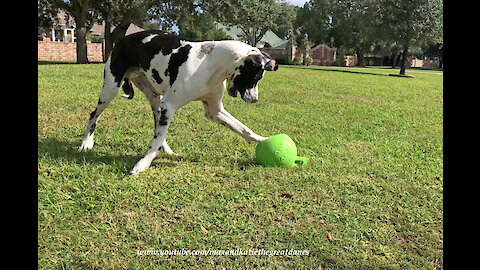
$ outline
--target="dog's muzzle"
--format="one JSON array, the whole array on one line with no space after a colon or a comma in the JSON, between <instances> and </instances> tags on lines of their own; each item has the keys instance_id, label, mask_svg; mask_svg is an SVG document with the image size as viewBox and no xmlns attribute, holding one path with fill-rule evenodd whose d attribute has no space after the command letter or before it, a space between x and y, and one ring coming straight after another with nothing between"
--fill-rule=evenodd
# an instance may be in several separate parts
<instances>
[{"instance_id":1,"label":"dog's muzzle","mask_svg":"<svg viewBox=\"0 0 480 270\"><path fill-rule=\"evenodd\" d=\"M264 69L268 71L276 71L278 69L278 65L274 59L270 60L270 61L266 63Z\"/></svg>"},{"instance_id":2,"label":"dog's muzzle","mask_svg":"<svg viewBox=\"0 0 480 270\"><path fill-rule=\"evenodd\" d=\"M245 102L250 103L254 103L258 102L258 90L256 91L253 89L251 89L251 91L248 90L243 93L242 98Z\"/></svg>"}]
</instances>

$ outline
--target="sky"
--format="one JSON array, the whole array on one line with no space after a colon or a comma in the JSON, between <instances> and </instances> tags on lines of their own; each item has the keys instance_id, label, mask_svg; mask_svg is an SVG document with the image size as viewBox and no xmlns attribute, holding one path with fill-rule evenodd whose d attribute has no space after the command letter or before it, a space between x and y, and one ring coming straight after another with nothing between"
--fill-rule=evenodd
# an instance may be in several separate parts
<instances>
[{"instance_id":1,"label":"sky","mask_svg":"<svg viewBox=\"0 0 480 270\"><path fill-rule=\"evenodd\" d=\"M285 1L293 5L295 5L301 7L303 7L304 3L309 0L287 0Z\"/></svg>"}]
</instances>

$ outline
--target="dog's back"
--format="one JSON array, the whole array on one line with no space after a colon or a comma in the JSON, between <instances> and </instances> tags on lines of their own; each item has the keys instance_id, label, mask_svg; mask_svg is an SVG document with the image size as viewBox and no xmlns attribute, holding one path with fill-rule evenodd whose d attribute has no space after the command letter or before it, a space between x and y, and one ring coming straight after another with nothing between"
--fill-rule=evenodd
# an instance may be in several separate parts
<instances>
[{"instance_id":1,"label":"dog's back","mask_svg":"<svg viewBox=\"0 0 480 270\"><path fill-rule=\"evenodd\" d=\"M171 54L173 50L180 47L181 45L180 41L195 41L180 36L167 34L159 30L149 30L135 33L124 37L117 42L111 54L111 72L115 78L115 82L119 84L121 83L123 77L129 68L136 67L140 67L145 71L149 70L151 61L155 55L161 52L165 56Z\"/></svg>"}]
</instances>

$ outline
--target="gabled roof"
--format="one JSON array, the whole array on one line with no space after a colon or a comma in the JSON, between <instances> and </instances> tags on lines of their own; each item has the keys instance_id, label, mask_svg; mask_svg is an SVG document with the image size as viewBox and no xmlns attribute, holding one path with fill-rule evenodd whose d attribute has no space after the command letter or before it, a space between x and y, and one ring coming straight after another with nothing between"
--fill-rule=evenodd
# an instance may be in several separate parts
<instances>
[{"instance_id":1,"label":"gabled roof","mask_svg":"<svg viewBox=\"0 0 480 270\"><path fill-rule=\"evenodd\" d=\"M272 31L268 30L265 34L261 39L262 42L270 44L273 48L283 49L288 47L287 46L288 40L284 40L280 38ZM244 35L242 31L239 27L233 26L227 26L223 24L219 23L216 23L216 25L217 29L221 29L226 32L226 34L235 40L244 40L246 39L242 36Z\"/></svg>"},{"instance_id":2,"label":"gabled roof","mask_svg":"<svg viewBox=\"0 0 480 270\"><path fill-rule=\"evenodd\" d=\"M105 24L103 21L102 24L94 24L90 30L90 33L96 35L100 35L98 36L104 37L105 31ZM125 35L129 35L134 33L144 31L144 29L132 23L133 24L130 24L125 34ZM112 26L110 30L111 31L115 30L115 26Z\"/></svg>"}]
</instances>

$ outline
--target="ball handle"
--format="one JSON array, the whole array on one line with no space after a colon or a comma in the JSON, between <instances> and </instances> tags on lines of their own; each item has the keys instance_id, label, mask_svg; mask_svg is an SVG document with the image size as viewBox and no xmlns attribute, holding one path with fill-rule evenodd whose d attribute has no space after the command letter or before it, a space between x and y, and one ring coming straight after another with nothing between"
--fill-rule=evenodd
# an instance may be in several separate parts
<instances>
[{"instance_id":1,"label":"ball handle","mask_svg":"<svg viewBox=\"0 0 480 270\"><path fill-rule=\"evenodd\" d=\"M301 165L302 166L307 164L308 162L308 158L304 157L299 157L298 155L295 160L295 166Z\"/></svg>"}]
</instances>

